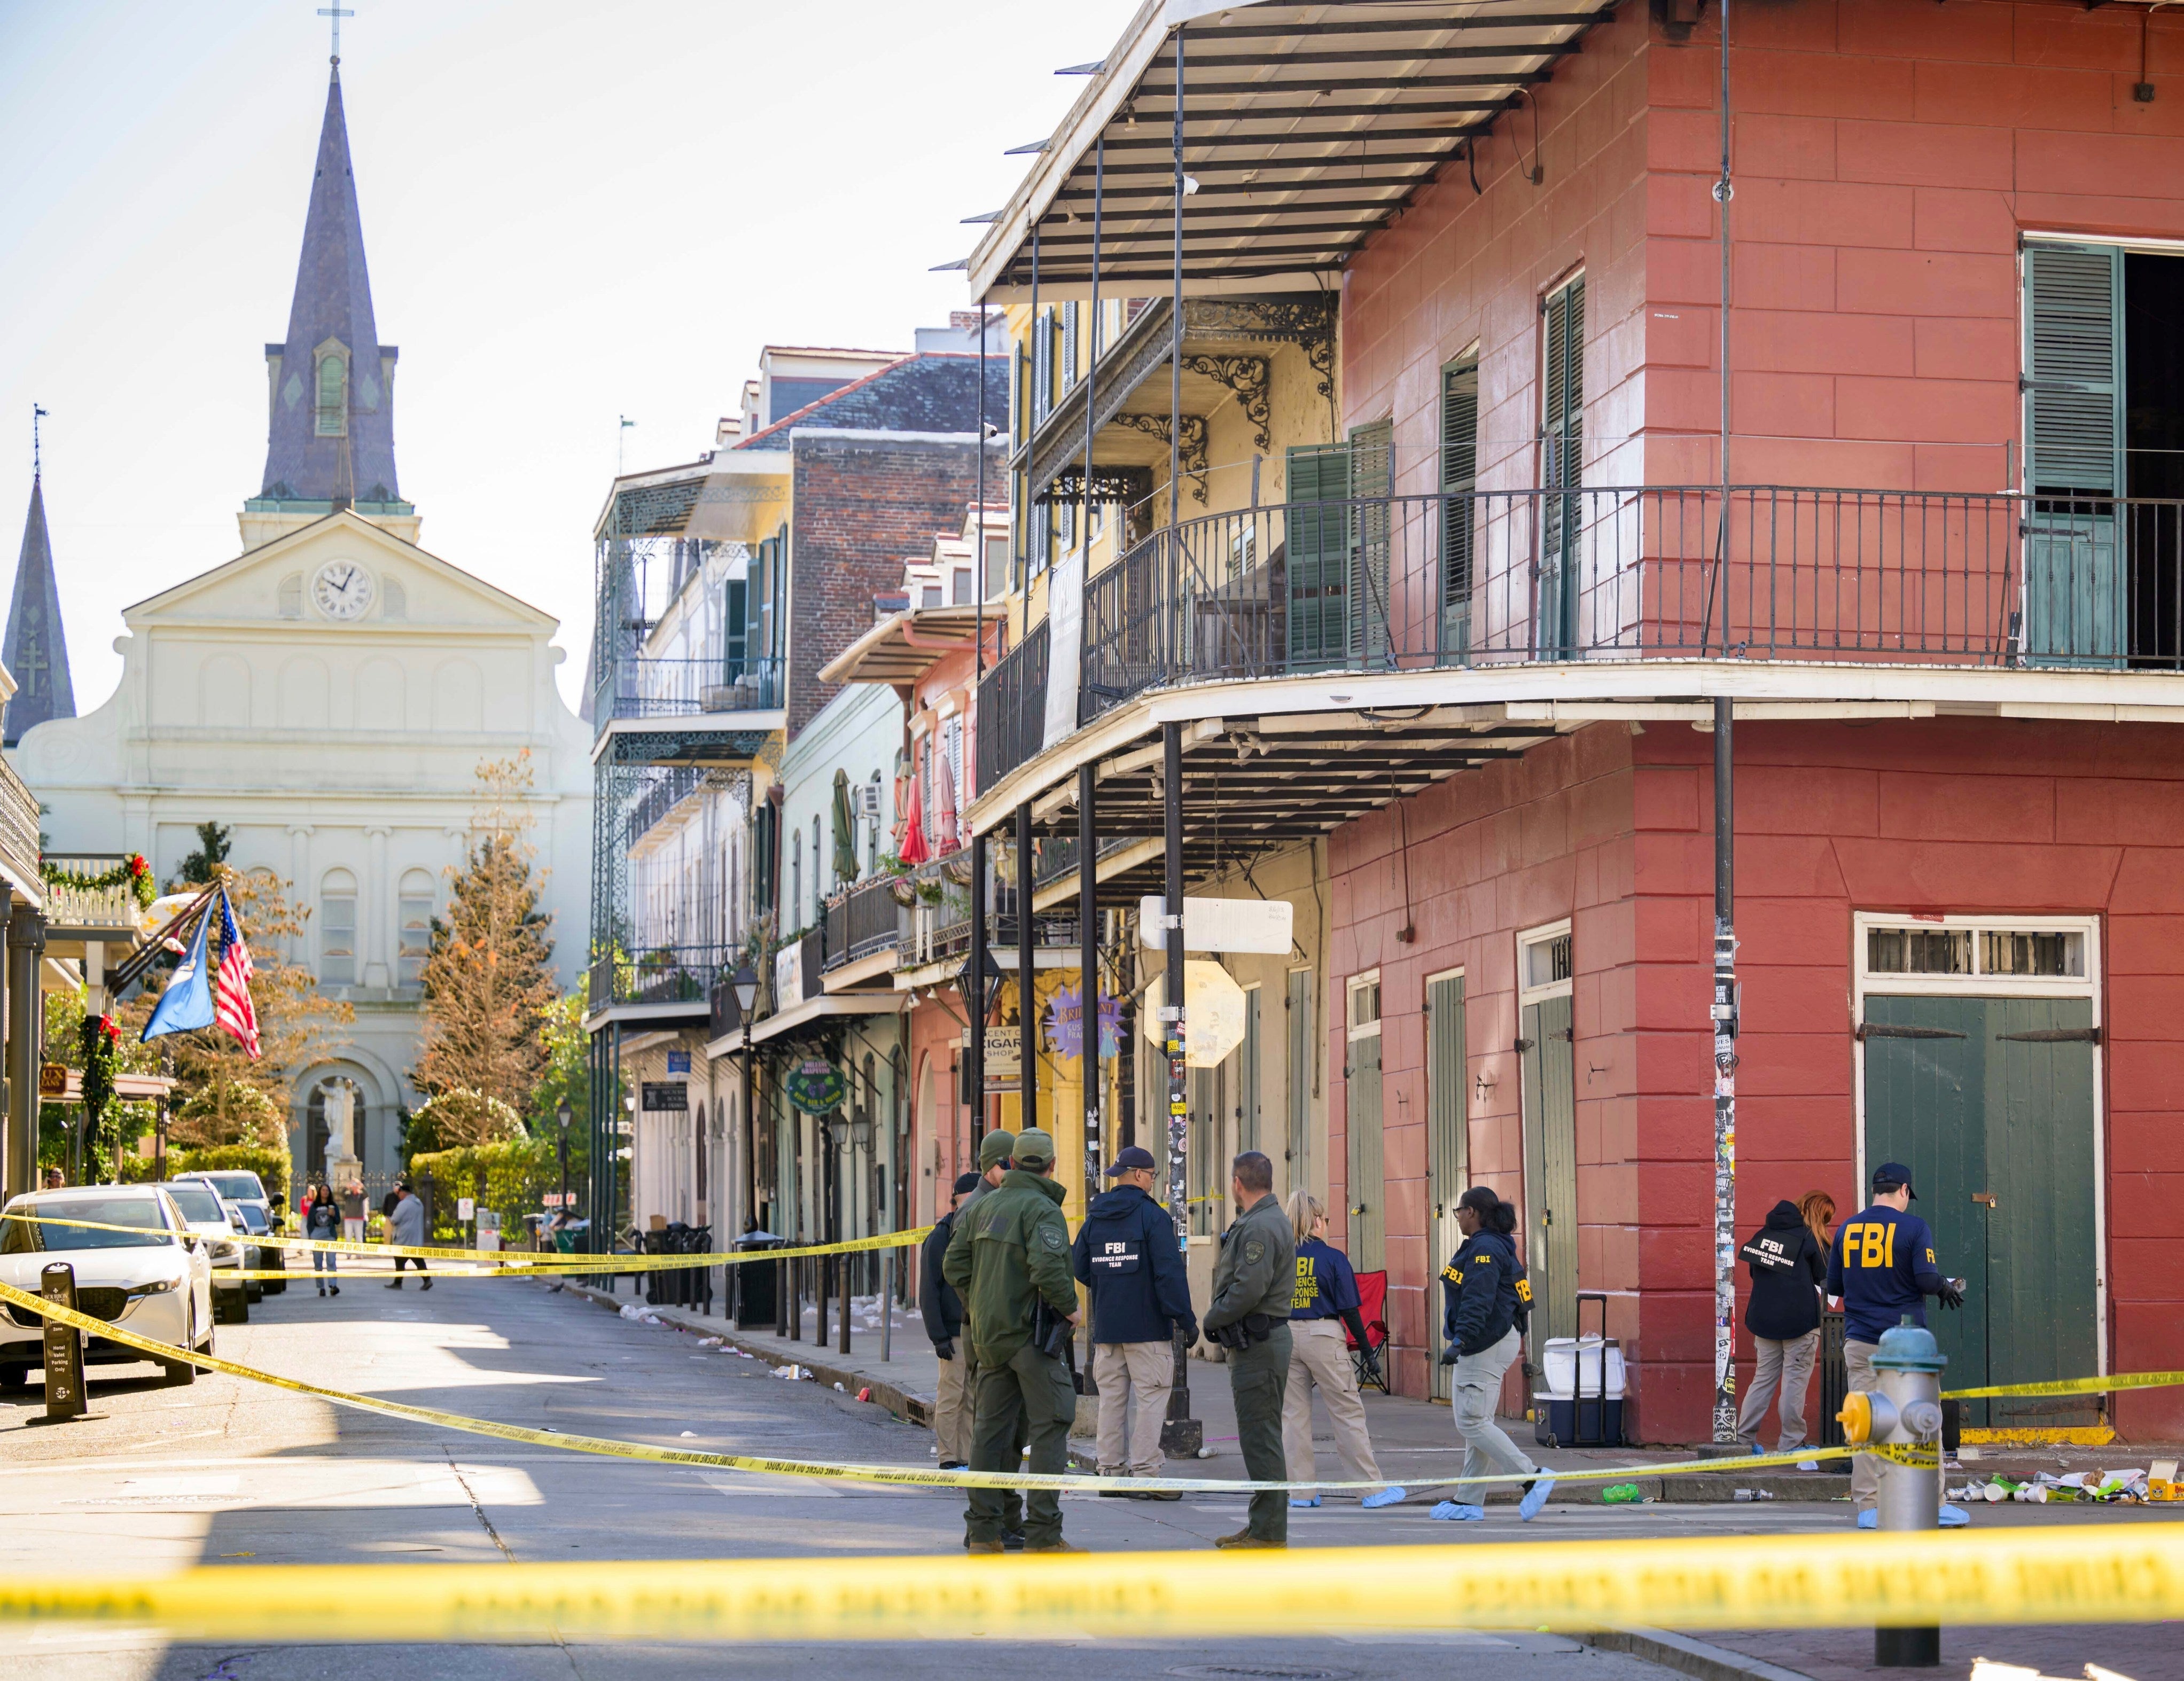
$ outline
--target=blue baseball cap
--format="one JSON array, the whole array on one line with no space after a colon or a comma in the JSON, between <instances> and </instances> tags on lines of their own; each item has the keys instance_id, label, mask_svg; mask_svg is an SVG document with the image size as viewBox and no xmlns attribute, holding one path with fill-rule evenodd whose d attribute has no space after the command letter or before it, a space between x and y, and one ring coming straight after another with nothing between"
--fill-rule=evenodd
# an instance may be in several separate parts
<instances>
[{"instance_id":1,"label":"blue baseball cap","mask_svg":"<svg viewBox=\"0 0 2184 1681\"><path fill-rule=\"evenodd\" d=\"M1126 1147L1119 1152L1114 1162L1106 1172L1105 1177L1114 1177L1131 1170L1154 1171L1157 1168L1155 1158L1144 1148L1133 1145Z\"/></svg>"},{"instance_id":2,"label":"blue baseball cap","mask_svg":"<svg viewBox=\"0 0 2184 1681\"><path fill-rule=\"evenodd\" d=\"M1911 1200L1917 1200L1917 1193L1913 1189L1910 1171L1902 1164L1892 1161L1882 1163L1874 1170L1871 1177L1872 1187L1876 1190L1892 1190L1900 1186L1910 1193Z\"/></svg>"}]
</instances>

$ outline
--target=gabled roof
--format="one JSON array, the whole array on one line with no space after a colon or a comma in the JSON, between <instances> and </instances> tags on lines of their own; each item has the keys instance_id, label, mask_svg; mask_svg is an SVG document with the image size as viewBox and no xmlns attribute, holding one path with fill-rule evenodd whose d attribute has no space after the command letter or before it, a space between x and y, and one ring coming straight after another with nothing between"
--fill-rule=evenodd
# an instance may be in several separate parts
<instances>
[{"instance_id":1,"label":"gabled roof","mask_svg":"<svg viewBox=\"0 0 2184 1681\"><path fill-rule=\"evenodd\" d=\"M123 609L125 621L133 624L137 615L167 612L214 585L250 570L271 570L292 551L339 527L389 554L398 554L448 578L516 619L550 629L560 622L552 615L425 549L397 537L352 510L343 509L322 518Z\"/></svg>"},{"instance_id":2,"label":"gabled roof","mask_svg":"<svg viewBox=\"0 0 2184 1681\"><path fill-rule=\"evenodd\" d=\"M803 426L833 430L968 434L976 431L979 416L978 355L961 352L915 352L828 393L736 443L727 454L788 449L791 431ZM987 385L985 414L989 425L1006 426L1008 359L1003 354L985 357Z\"/></svg>"}]
</instances>

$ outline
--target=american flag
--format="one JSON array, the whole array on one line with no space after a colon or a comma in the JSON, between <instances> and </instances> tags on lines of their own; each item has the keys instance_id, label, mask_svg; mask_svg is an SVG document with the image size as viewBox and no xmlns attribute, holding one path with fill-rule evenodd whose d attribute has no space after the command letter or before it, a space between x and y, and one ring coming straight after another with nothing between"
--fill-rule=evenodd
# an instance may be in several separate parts
<instances>
[{"instance_id":1,"label":"american flag","mask_svg":"<svg viewBox=\"0 0 2184 1681\"><path fill-rule=\"evenodd\" d=\"M225 890L220 894L222 919L221 950L214 985L214 1012L217 1024L241 1043L254 1060L260 1057L261 1050L257 1020L248 984L253 973L252 960Z\"/></svg>"}]
</instances>

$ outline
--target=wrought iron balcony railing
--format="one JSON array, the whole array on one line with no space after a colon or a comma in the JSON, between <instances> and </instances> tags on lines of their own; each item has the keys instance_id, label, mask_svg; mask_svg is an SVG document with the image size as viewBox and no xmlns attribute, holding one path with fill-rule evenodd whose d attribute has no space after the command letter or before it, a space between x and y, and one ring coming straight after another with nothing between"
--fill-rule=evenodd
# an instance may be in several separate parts
<instances>
[{"instance_id":1,"label":"wrought iron balcony railing","mask_svg":"<svg viewBox=\"0 0 2184 1681\"><path fill-rule=\"evenodd\" d=\"M1331 671L1373 672L1580 661L1710 658L2037 668L2184 670L2184 502L1768 487L1630 487L1350 498L1273 505L1204 517L1156 532L1087 584L1077 716L1080 726L1148 687ZM1045 648L1037 660L1041 705L1028 709L1031 637L981 685L981 789L1037 754L1044 710Z\"/></svg>"},{"instance_id":2,"label":"wrought iron balcony railing","mask_svg":"<svg viewBox=\"0 0 2184 1681\"><path fill-rule=\"evenodd\" d=\"M774 711L783 707L781 661L777 659L656 659L632 655L617 659L594 687L593 717L597 727L615 721Z\"/></svg>"},{"instance_id":3,"label":"wrought iron balcony railing","mask_svg":"<svg viewBox=\"0 0 2184 1681\"><path fill-rule=\"evenodd\" d=\"M714 982L725 968L732 970L741 956L740 948L716 944L656 946L594 960L588 973L588 1005L593 1011L620 1005L705 1004Z\"/></svg>"},{"instance_id":4,"label":"wrought iron balcony railing","mask_svg":"<svg viewBox=\"0 0 2184 1681\"><path fill-rule=\"evenodd\" d=\"M898 899L898 891L914 893L907 878L874 877L854 884L842 898L828 906L822 926L825 950L823 966L827 971L899 947L903 926L911 913Z\"/></svg>"},{"instance_id":5,"label":"wrought iron balcony railing","mask_svg":"<svg viewBox=\"0 0 2184 1681\"><path fill-rule=\"evenodd\" d=\"M1038 754L1042 744L1047 701L1050 629L1043 621L999 662L980 683L978 740L978 789L982 792L1010 770Z\"/></svg>"}]
</instances>

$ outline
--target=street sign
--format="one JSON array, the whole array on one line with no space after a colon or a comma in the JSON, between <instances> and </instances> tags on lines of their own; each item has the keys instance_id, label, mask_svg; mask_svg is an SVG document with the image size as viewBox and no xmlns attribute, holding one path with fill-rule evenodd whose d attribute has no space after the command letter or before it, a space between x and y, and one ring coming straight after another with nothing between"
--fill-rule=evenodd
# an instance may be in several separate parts
<instances>
[{"instance_id":1,"label":"street sign","mask_svg":"<svg viewBox=\"0 0 2184 1681\"><path fill-rule=\"evenodd\" d=\"M1184 901L1184 943L1187 950L1284 955L1292 949L1294 908L1288 901L1186 896ZM1139 927L1142 944L1150 950L1166 949L1165 898L1154 894L1140 900Z\"/></svg>"},{"instance_id":2,"label":"street sign","mask_svg":"<svg viewBox=\"0 0 2184 1681\"><path fill-rule=\"evenodd\" d=\"M44 1321L43 1350L45 1374L46 1417L50 1422L81 1417L87 1412L87 1400L84 1391L82 1336L75 1328L51 1320ZM40 1292L48 1301L74 1311L78 1305L73 1266L64 1261L47 1264L41 1272Z\"/></svg>"},{"instance_id":3,"label":"street sign","mask_svg":"<svg viewBox=\"0 0 2184 1681\"><path fill-rule=\"evenodd\" d=\"M671 1075L678 1074L686 1075L691 1073L691 1054L687 1050L671 1050L666 1053L666 1071Z\"/></svg>"},{"instance_id":4,"label":"street sign","mask_svg":"<svg viewBox=\"0 0 2184 1681\"><path fill-rule=\"evenodd\" d=\"M682 1081L641 1083L641 1108L647 1111L685 1112L688 1107L687 1083Z\"/></svg>"},{"instance_id":5,"label":"street sign","mask_svg":"<svg viewBox=\"0 0 2184 1681\"><path fill-rule=\"evenodd\" d=\"M459 1198L457 1206L458 1217L460 1221L466 1222L473 1219L475 1213L475 1202L473 1198L465 1196Z\"/></svg>"},{"instance_id":6,"label":"street sign","mask_svg":"<svg viewBox=\"0 0 2184 1681\"><path fill-rule=\"evenodd\" d=\"M1192 1068L1213 1067L1226 1059L1244 1041L1246 1000L1243 988L1217 962L1186 959L1184 990L1186 1062ZM1139 1011L1145 1038L1156 1045L1164 1044L1164 1025L1160 1012L1165 1003L1165 975L1154 979L1145 1010Z\"/></svg>"}]
</instances>

